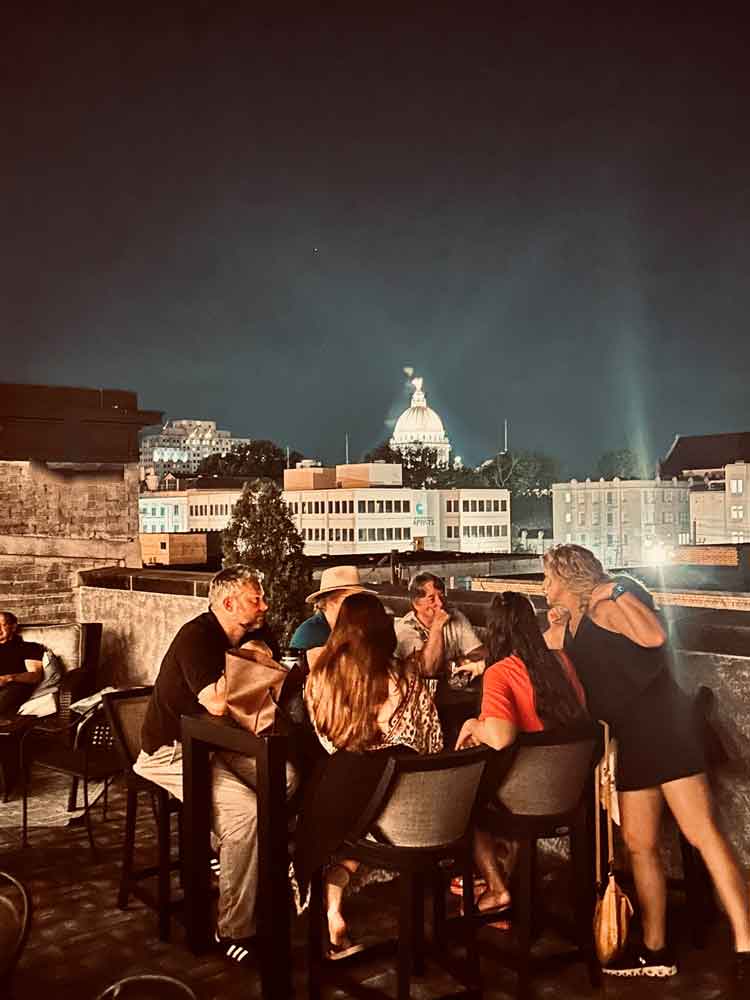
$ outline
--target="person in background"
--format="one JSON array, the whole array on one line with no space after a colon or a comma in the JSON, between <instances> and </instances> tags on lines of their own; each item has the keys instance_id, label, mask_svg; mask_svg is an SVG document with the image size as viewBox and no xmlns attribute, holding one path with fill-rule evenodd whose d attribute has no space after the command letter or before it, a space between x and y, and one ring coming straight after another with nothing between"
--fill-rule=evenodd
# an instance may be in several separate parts
<instances>
[{"instance_id":1,"label":"person in background","mask_svg":"<svg viewBox=\"0 0 750 1000\"><path fill-rule=\"evenodd\" d=\"M572 664L564 652L554 652L548 649L536 619L534 608L526 596L513 592L503 592L494 597L487 611L487 645L491 666L485 671L481 712L478 718L469 719L463 724L455 749L484 744L498 750L513 743L518 732L534 732L566 726L587 719L584 693ZM509 860L515 856L514 845L504 842L499 846L492 833L476 828L474 844L476 865L486 881L487 889L477 900L478 910L491 910L510 906L510 895L507 885L509 870L502 872L497 857L498 847Z\"/></svg>"},{"instance_id":2,"label":"person in background","mask_svg":"<svg viewBox=\"0 0 750 1000\"><path fill-rule=\"evenodd\" d=\"M299 625L290 640L290 648L293 653L306 653L310 661L316 658L328 639L335 624L342 602L350 595L368 590L360 584L359 572L356 566L336 566L323 571L320 580L320 588L306 597L306 603L314 605L315 613Z\"/></svg>"},{"instance_id":3,"label":"person in background","mask_svg":"<svg viewBox=\"0 0 750 1000\"><path fill-rule=\"evenodd\" d=\"M434 701L422 676L418 659L402 660L396 656L396 639L393 622L376 595L368 593L357 593L346 597L342 602L333 631L321 654L312 665L305 690L305 697L310 718L321 743L330 755L341 749L358 753L397 748L422 754L439 752L443 747L442 731ZM326 906L330 944L329 957L342 958L353 950L342 911L343 893L359 863L345 858L328 867L325 877Z\"/></svg>"},{"instance_id":4,"label":"person in background","mask_svg":"<svg viewBox=\"0 0 750 1000\"><path fill-rule=\"evenodd\" d=\"M659 849L659 832L664 802L669 807L683 835L700 851L732 927L736 952L735 996L750 996L750 917L746 885L728 842L716 824L693 701L683 692L672 675L666 633L656 613L650 592L630 577L610 578L591 550L572 544L554 546L543 557L550 626L544 637L553 649L565 648L572 658L585 689L591 714L609 723L618 741L617 785L623 837L630 854L641 915L643 942L640 947L631 942L625 954L602 971L615 976L672 976L677 968L666 938L666 880Z\"/></svg>"},{"instance_id":5,"label":"person in background","mask_svg":"<svg viewBox=\"0 0 750 1000\"><path fill-rule=\"evenodd\" d=\"M18 622L16 616L8 611L0 612L0 717L12 717L30 696L43 677L43 663L44 647L37 643L24 641L18 632Z\"/></svg>"}]
</instances>

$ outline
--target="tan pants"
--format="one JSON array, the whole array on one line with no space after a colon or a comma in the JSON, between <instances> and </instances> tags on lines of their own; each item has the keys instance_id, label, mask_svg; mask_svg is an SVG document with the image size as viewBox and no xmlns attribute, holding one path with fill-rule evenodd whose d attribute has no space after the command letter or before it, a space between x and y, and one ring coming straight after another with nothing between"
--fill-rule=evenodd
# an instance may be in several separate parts
<instances>
[{"instance_id":1,"label":"tan pants","mask_svg":"<svg viewBox=\"0 0 750 1000\"><path fill-rule=\"evenodd\" d=\"M221 937L237 939L252 936L256 930L256 903L258 879L257 804L255 788L256 764L254 759L235 753L215 753L212 758L212 828L218 845L221 867L219 883L218 932ZM150 756L142 751L132 769L138 774L164 788L182 802L182 744L176 743L171 746L163 746ZM287 763L287 797L292 794L297 784L297 776L291 764Z\"/></svg>"}]
</instances>

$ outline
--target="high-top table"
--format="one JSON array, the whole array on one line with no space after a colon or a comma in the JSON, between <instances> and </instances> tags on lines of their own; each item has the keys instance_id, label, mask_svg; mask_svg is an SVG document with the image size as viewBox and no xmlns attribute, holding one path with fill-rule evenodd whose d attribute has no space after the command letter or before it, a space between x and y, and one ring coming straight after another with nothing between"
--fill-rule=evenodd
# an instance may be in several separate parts
<instances>
[{"instance_id":1,"label":"high-top table","mask_svg":"<svg viewBox=\"0 0 750 1000\"><path fill-rule=\"evenodd\" d=\"M257 783L259 878L257 904L257 939L262 992L265 1000L281 1000L292 996L290 902L288 871L286 780L287 737L279 735L258 737L234 724L228 717L200 716L182 716L183 782L183 876L185 919L188 946L195 954L207 950L213 940L209 862L211 801L210 753L216 750L234 751L256 759Z\"/></svg>"}]
</instances>

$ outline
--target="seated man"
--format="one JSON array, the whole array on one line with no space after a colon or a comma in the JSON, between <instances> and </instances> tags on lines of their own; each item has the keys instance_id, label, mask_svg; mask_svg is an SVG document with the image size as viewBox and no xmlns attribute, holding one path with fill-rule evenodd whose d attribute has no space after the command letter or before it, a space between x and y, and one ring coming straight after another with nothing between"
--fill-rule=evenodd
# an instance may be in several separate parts
<instances>
[{"instance_id":1,"label":"seated man","mask_svg":"<svg viewBox=\"0 0 750 1000\"><path fill-rule=\"evenodd\" d=\"M466 617L459 610L446 608L444 581L435 574L424 572L413 577L409 585L409 594L412 610L396 622L397 654L400 658L405 658L416 652L421 652L423 663L423 672L430 676L446 673L453 662L455 674L467 673L473 678L481 675L484 670L487 651Z\"/></svg>"},{"instance_id":2,"label":"seated man","mask_svg":"<svg viewBox=\"0 0 750 1000\"><path fill-rule=\"evenodd\" d=\"M260 575L246 565L235 565L216 574L209 587L209 610L186 623L177 634L163 658L147 710L142 732L142 750L133 768L136 773L168 790L176 798L183 800L180 716L199 712L202 707L213 715L223 715L226 710L224 666L227 651L260 634L267 608ZM217 940L230 960L243 963L249 958L248 939L255 934L255 911L258 877L257 812L254 759L225 751L214 755L212 765L212 828L219 847L220 867ZM287 790L291 792L296 779L289 764L287 768Z\"/></svg>"},{"instance_id":3,"label":"seated man","mask_svg":"<svg viewBox=\"0 0 750 1000\"><path fill-rule=\"evenodd\" d=\"M321 575L319 589L306 598L306 602L314 605L316 613L300 624L293 635L289 647L295 652L304 652L313 660L318 654L320 649L326 642L335 624L343 600L348 596L368 589L360 584L359 573L356 566L338 566L324 570Z\"/></svg>"},{"instance_id":4,"label":"seated man","mask_svg":"<svg viewBox=\"0 0 750 1000\"><path fill-rule=\"evenodd\" d=\"M45 650L39 643L25 642L18 633L18 624L16 616L9 611L0 612L0 717L7 717L15 715L19 708L30 696L43 677L43 668L42 659Z\"/></svg>"}]
</instances>

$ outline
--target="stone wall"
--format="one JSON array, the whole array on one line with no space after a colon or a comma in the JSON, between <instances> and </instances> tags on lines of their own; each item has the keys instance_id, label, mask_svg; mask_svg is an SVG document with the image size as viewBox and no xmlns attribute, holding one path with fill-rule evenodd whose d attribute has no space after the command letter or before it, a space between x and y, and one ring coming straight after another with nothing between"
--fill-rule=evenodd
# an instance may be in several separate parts
<instances>
[{"instance_id":1,"label":"stone wall","mask_svg":"<svg viewBox=\"0 0 750 1000\"><path fill-rule=\"evenodd\" d=\"M138 543L138 482L136 465L90 466L63 466L53 469L36 461L0 461L0 608L11 610L23 621L42 623L75 620L77 607L75 597L79 570L105 566L140 566Z\"/></svg>"}]
</instances>

